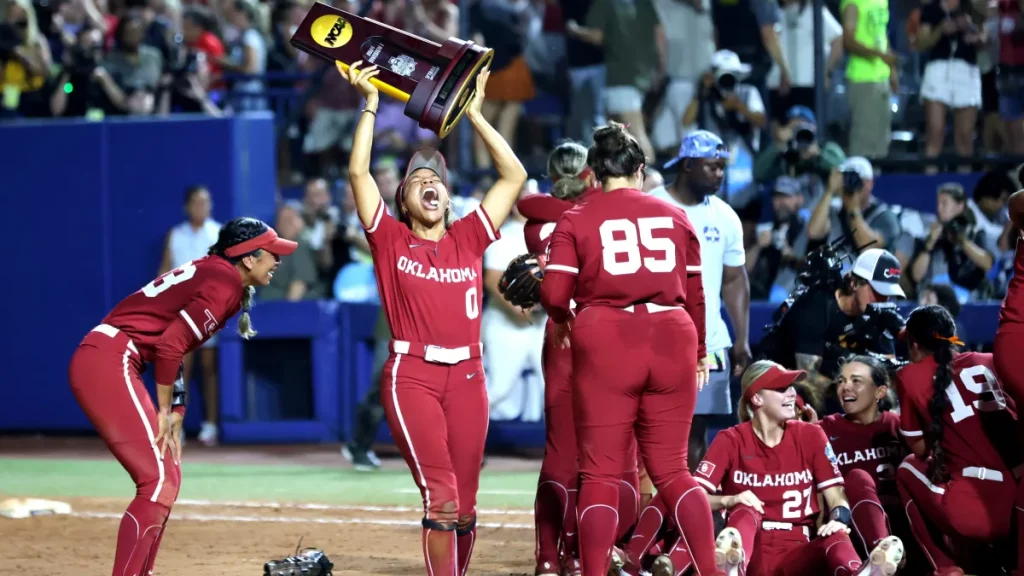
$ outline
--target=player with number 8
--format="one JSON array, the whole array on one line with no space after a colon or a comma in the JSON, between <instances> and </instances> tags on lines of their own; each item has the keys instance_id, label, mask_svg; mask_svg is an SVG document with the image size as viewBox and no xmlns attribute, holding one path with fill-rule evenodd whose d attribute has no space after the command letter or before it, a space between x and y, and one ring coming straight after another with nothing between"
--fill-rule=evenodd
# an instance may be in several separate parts
<instances>
[{"instance_id":1,"label":"player with number 8","mask_svg":"<svg viewBox=\"0 0 1024 576\"><path fill-rule=\"evenodd\" d=\"M207 256L171 270L120 302L83 340L72 357L68 374L73 394L107 446L130 475L136 486L136 495L128 507L119 527L113 574L151 574L171 508L178 495L181 479L181 425L186 406L186 392L181 371L182 356L199 347L222 328L225 322L241 310L238 331L245 339L255 334L249 317L254 287L268 285L281 258L295 251L297 243L280 238L273 229L255 218L238 218L225 224ZM152 365L157 386L157 409L154 405L140 376L148 363Z\"/></svg>"},{"instance_id":2,"label":"player with number 8","mask_svg":"<svg viewBox=\"0 0 1024 576\"><path fill-rule=\"evenodd\" d=\"M397 219L389 214L369 170L379 95L370 81L379 71L375 66L363 67L355 61L344 75L367 100L356 127L349 167L357 213L367 236L383 307L392 333L391 354L382 372L381 398L389 428L423 497L422 543L427 575L465 575L474 547L476 531L476 498L488 423L488 405L482 361L480 306L482 257L510 213L528 176L511 148L480 113L488 74L482 71L465 114L491 155L499 177L475 211L456 221L452 216L445 159L437 150L418 150L411 158L396 194Z\"/></svg>"},{"instance_id":3,"label":"player with number 8","mask_svg":"<svg viewBox=\"0 0 1024 576\"><path fill-rule=\"evenodd\" d=\"M944 540L934 538L928 526L936 526L944 534L981 543L993 543L1006 537L1011 532L1016 482L1010 470L1018 464L1020 456L1016 433L1016 412L1014 402L1004 394L995 373L992 355L972 352L957 353L955 348L963 344L957 336L955 322L947 310L939 306L923 306L911 313L900 336L907 341L911 363L898 372L896 385L901 411L901 430L912 453L897 470L897 485L914 533L939 575L963 574L963 564L972 559L948 549Z\"/></svg>"},{"instance_id":4,"label":"player with number 8","mask_svg":"<svg viewBox=\"0 0 1024 576\"><path fill-rule=\"evenodd\" d=\"M806 372L787 370L772 361L760 360L746 369L741 381L742 395L737 408L741 424L719 432L696 471L696 479L708 492L712 510L727 510L727 527L719 534L716 544L717 563L720 568L753 576L786 575L790 576L894 574L903 556L903 543L892 535L879 543L872 552L870 562L862 563L849 537L851 514L836 456L821 426L794 419L797 396L794 384L806 378ZM819 516L819 495L829 508L828 520L815 531L815 524Z\"/></svg>"}]
</instances>

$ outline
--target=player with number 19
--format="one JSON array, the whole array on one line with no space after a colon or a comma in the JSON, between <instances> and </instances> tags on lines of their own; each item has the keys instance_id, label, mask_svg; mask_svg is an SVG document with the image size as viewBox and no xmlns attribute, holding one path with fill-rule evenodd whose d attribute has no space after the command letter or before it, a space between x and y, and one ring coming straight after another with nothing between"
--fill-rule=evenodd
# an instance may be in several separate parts
<instances>
[{"instance_id":1,"label":"player with number 19","mask_svg":"<svg viewBox=\"0 0 1024 576\"><path fill-rule=\"evenodd\" d=\"M1011 531L1016 483L1010 470L1017 465L1020 456L1017 444L1015 404L1004 393L995 373L992 355L972 352L956 353L956 347L961 345L952 316L941 306L923 306L912 311L900 336L907 341L911 363L898 372L896 385L901 411L901 430L913 455L908 456L897 471L897 484L913 531L939 575L963 574L963 565L969 558L959 557L946 547L943 539L935 539L927 526L935 526L944 534L978 542L994 542L1006 537Z\"/></svg>"},{"instance_id":2,"label":"player with number 19","mask_svg":"<svg viewBox=\"0 0 1024 576\"><path fill-rule=\"evenodd\" d=\"M105 443L135 482L137 492L120 523L113 574L151 574L170 511L177 497L181 481L180 458L180 431L186 403L181 367L183 355L198 348L222 328L225 322L242 309L238 330L245 339L254 334L248 315L255 286L268 285L281 257L293 253L297 243L279 238L274 230L259 220L241 217L225 224L207 256L187 263L163 275L120 302L82 341L70 361L69 378L73 394ZM147 363L152 365L157 386L158 405L156 409L140 377Z\"/></svg>"},{"instance_id":3,"label":"player with number 19","mask_svg":"<svg viewBox=\"0 0 1024 576\"><path fill-rule=\"evenodd\" d=\"M549 260L541 288L541 302L559 328L555 334L570 336L573 361L573 395L582 482L577 505L579 545L583 576L604 575L608 569L618 524L619 483L635 436L650 478L668 504L693 553L699 575L716 575L713 552L713 525L707 501L687 469L685 449L679 439L688 437L698 390L707 379L704 339L704 299L700 276L700 244L684 212L642 192L645 157L636 141L622 125L613 123L594 132L594 146L588 151L588 163L605 191L565 213L552 235ZM570 299L576 302L575 318L570 320Z\"/></svg>"}]
</instances>

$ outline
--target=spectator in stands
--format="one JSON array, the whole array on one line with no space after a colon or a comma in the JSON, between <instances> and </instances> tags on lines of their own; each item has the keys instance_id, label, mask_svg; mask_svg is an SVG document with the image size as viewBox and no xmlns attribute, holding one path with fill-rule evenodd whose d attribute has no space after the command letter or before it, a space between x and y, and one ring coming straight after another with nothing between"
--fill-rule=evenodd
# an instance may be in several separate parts
<instances>
[{"instance_id":1,"label":"spectator in stands","mask_svg":"<svg viewBox=\"0 0 1024 576\"><path fill-rule=\"evenodd\" d=\"M665 181L661 172L653 168L645 168L645 177L643 183L643 192L649 192L665 185Z\"/></svg>"},{"instance_id":2,"label":"spectator in stands","mask_svg":"<svg viewBox=\"0 0 1024 576\"><path fill-rule=\"evenodd\" d=\"M326 280L332 280L338 268L335 264L334 244L341 224L341 214L339 208L332 203L331 188L324 178L314 178L307 182L300 212L303 220L304 241L315 256L316 268L320 276ZM291 218L286 213L284 218ZM344 258L346 254L338 254Z\"/></svg>"},{"instance_id":3,"label":"spectator in stands","mask_svg":"<svg viewBox=\"0 0 1024 576\"><path fill-rule=\"evenodd\" d=\"M785 299L796 287L796 280L805 260L809 240L807 226L809 211L803 208L805 187L798 179L782 175L774 182L772 197L773 217L772 222L758 226L756 245L749 250L747 255L750 272L751 299L778 301Z\"/></svg>"},{"instance_id":4,"label":"spectator in stands","mask_svg":"<svg viewBox=\"0 0 1024 576\"><path fill-rule=\"evenodd\" d=\"M451 37L458 37L459 23L459 9L457 4L446 0L410 0L410 6L413 19L412 32L420 36L441 44Z\"/></svg>"},{"instance_id":5,"label":"spectator in stands","mask_svg":"<svg viewBox=\"0 0 1024 576\"><path fill-rule=\"evenodd\" d=\"M603 93L606 82L606 66L601 48L566 31L566 53L570 82L568 118L566 122L566 131L569 138L587 145L591 142L594 129L605 123L605 112L603 98ZM592 5L594 0L559 0L565 21L585 22L587 13Z\"/></svg>"},{"instance_id":6,"label":"spectator in stands","mask_svg":"<svg viewBox=\"0 0 1024 576\"><path fill-rule=\"evenodd\" d=\"M247 0L227 0L221 8L227 23L232 26L237 34L236 40L229 45L228 55L217 60L225 72L247 76L235 81L231 86L230 107L236 111L246 111L263 110L267 108L264 82L261 76L266 72L267 52L266 42L263 35L256 26L256 8Z\"/></svg>"},{"instance_id":7,"label":"spectator in stands","mask_svg":"<svg viewBox=\"0 0 1024 576\"><path fill-rule=\"evenodd\" d=\"M992 155L1009 153L1006 128L1000 117L999 106L998 64L999 60L999 33L1000 23L996 3L989 3L983 24L987 42L978 52L978 66L981 73L982 117L982 137L985 153Z\"/></svg>"},{"instance_id":8,"label":"spectator in stands","mask_svg":"<svg viewBox=\"0 0 1024 576\"><path fill-rule=\"evenodd\" d=\"M994 255L1000 254L1006 250L1000 248L999 241L1009 220L1007 202L1010 195L1017 190L1017 185L1005 170L996 169L986 172L976 184L972 193L973 199L969 202L969 206L974 213L978 226L985 231L986 244L984 248Z\"/></svg>"},{"instance_id":9,"label":"spectator in stands","mask_svg":"<svg viewBox=\"0 0 1024 576\"><path fill-rule=\"evenodd\" d=\"M933 284L926 287L920 291L919 302L919 306L936 305L941 306L947 310L955 320L957 329L957 335L964 341L968 341L963 324L959 319L959 315L961 311L961 306L954 288L947 284Z\"/></svg>"},{"instance_id":10,"label":"spectator in stands","mask_svg":"<svg viewBox=\"0 0 1024 576\"><path fill-rule=\"evenodd\" d=\"M740 60L752 66L748 82L756 87L764 99L767 95L766 78L773 65L779 67L780 78L778 91L781 96L787 95L792 85L792 75L787 61L784 57L778 34L779 12L778 2L771 0L738 0L734 1L712 0L712 20L716 31L717 49L730 51L738 55Z\"/></svg>"},{"instance_id":11,"label":"spectator in stands","mask_svg":"<svg viewBox=\"0 0 1024 576\"><path fill-rule=\"evenodd\" d=\"M209 191L202 184L186 188L184 199L184 209L186 220L175 226L168 232L159 274L164 274L189 262L206 256L210 248L217 240L221 224L212 219L212 203ZM197 439L206 446L216 445L218 438L219 404L219 385L217 367L217 346L218 336L214 335L202 345L198 352L186 354L183 359L183 372L186 384L192 379L195 358L198 354L202 374L201 387L205 416Z\"/></svg>"},{"instance_id":12,"label":"spectator in stands","mask_svg":"<svg viewBox=\"0 0 1024 576\"><path fill-rule=\"evenodd\" d=\"M307 156L308 176L336 177L345 163L343 159L351 148L356 116L362 104L361 98L333 65L325 64L319 58L305 58L300 66L304 71L313 75L315 89L306 107L309 125L302 144L302 151Z\"/></svg>"},{"instance_id":13,"label":"spectator in stands","mask_svg":"<svg viewBox=\"0 0 1024 576\"><path fill-rule=\"evenodd\" d=\"M825 190L812 211L808 224L808 235L812 248L826 241L830 242L842 237L846 238L846 247L854 255L863 247L880 248L890 251L902 232L898 218L885 203L878 200L872 195L874 180L873 168L868 160L862 157L849 157L830 177Z\"/></svg>"},{"instance_id":14,"label":"spectator in stands","mask_svg":"<svg viewBox=\"0 0 1024 576\"><path fill-rule=\"evenodd\" d=\"M529 25L536 16L528 4L509 0L475 0L470 7L470 21L472 30L484 44L495 50L495 56L491 64L491 72L486 89L486 99L482 108L482 114L498 131L507 142L515 143L516 132L524 103L535 98L536 91L532 76L524 54ZM476 168L491 168L490 155L482 140L474 132L473 151Z\"/></svg>"},{"instance_id":15,"label":"spectator in stands","mask_svg":"<svg viewBox=\"0 0 1024 576\"><path fill-rule=\"evenodd\" d=\"M974 24L971 5L963 5L960 0L936 0L922 6L921 23L917 38L917 47L928 56L921 87L921 96L925 104L926 126L925 157L935 157L942 152L945 139L947 114L952 110L954 147L959 156L969 157L974 155L975 127L982 94L980 70L977 65L978 50L986 40L984 29ZM931 171L937 171L938 167L931 165Z\"/></svg>"},{"instance_id":16,"label":"spectator in stands","mask_svg":"<svg viewBox=\"0 0 1024 576\"><path fill-rule=\"evenodd\" d=\"M103 39L101 31L94 28L83 27L79 30L74 44L64 51L64 66L54 85L51 95L52 114L56 117L83 117L90 113L101 116L105 113L117 114L127 106L125 93L101 64L103 57L102 43Z\"/></svg>"},{"instance_id":17,"label":"spectator in stands","mask_svg":"<svg viewBox=\"0 0 1024 576\"><path fill-rule=\"evenodd\" d=\"M1024 155L1024 11L1017 0L997 0L999 17L999 54L998 81L1000 114L1005 124L1009 148L1008 152L1017 155Z\"/></svg>"},{"instance_id":18,"label":"spectator in stands","mask_svg":"<svg viewBox=\"0 0 1024 576\"><path fill-rule=\"evenodd\" d=\"M181 27L182 40L189 53L205 61L209 82L208 86L213 89L218 90L223 88L222 71L219 61L225 54L225 49L222 41L217 34L218 25L214 16L209 10L201 6L189 6L183 13Z\"/></svg>"},{"instance_id":19,"label":"spectator in stands","mask_svg":"<svg viewBox=\"0 0 1024 576\"><path fill-rule=\"evenodd\" d=\"M889 0L841 0L843 32L843 45L848 56L846 70L847 90L850 112L850 127L847 151L850 155L871 158L881 158L888 154L891 135L892 111L890 95L899 91L896 53L890 51L887 33L889 18Z\"/></svg>"},{"instance_id":20,"label":"spectator in stands","mask_svg":"<svg viewBox=\"0 0 1024 576\"><path fill-rule=\"evenodd\" d=\"M318 272L315 252L310 243L301 213L303 206L290 202L279 207L275 228L280 237L297 242L298 246L291 257L283 259L274 272L275 281L258 289L258 296L267 300L283 300L292 302L321 299L324 295L324 285Z\"/></svg>"},{"instance_id":21,"label":"spectator in stands","mask_svg":"<svg viewBox=\"0 0 1024 576\"><path fill-rule=\"evenodd\" d=\"M919 285L938 283L949 283L959 290L960 300L967 300L967 294L980 288L994 263L994 255L984 248L986 244L986 230L978 225L973 211L967 208L967 197L962 185L954 182L941 185L937 194L936 220L932 223L928 236L921 244L910 269L911 279Z\"/></svg>"},{"instance_id":22,"label":"spectator in stands","mask_svg":"<svg viewBox=\"0 0 1024 576\"><path fill-rule=\"evenodd\" d=\"M163 58L156 48L143 44L145 24L139 12L130 12L120 19L115 34L115 47L106 57L102 64L94 74L108 73L124 93L124 99L112 99L113 108L122 113L134 115L147 115L153 112L155 105L155 94L160 81L163 69Z\"/></svg>"},{"instance_id":23,"label":"spectator in stands","mask_svg":"<svg viewBox=\"0 0 1024 576\"><path fill-rule=\"evenodd\" d=\"M298 57L299 51L290 43L290 39L295 32L304 17L306 12L303 5L292 0L280 0L273 4L271 15L270 43L267 56L266 72L277 74L294 73L298 71ZM295 84L293 80L268 80L268 87L285 87Z\"/></svg>"},{"instance_id":24,"label":"spectator in stands","mask_svg":"<svg viewBox=\"0 0 1024 576\"><path fill-rule=\"evenodd\" d=\"M769 102L772 113L772 123L773 133L792 119L786 114L796 105L811 110L816 108L815 89L817 78L814 62L814 25L815 17L812 0L781 0L781 16L778 37L783 57L790 73L790 88L784 95L781 89L781 67L774 62L766 82L770 92ZM824 78L827 83L836 64L842 60L843 51L842 27L826 6L822 4L821 15L823 29L822 50L826 67ZM779 142L785 139L776 138Z\"/></svg>"},{"instance_id":25,"label":"spectator in stands","mask_svg":"<svg viewBox=\"0 0 1024 576\"><path fill-rule=\"evenodd\" d=\"M487 392L490 408L490 418L497 421L520 419L534 422L542 417L544 400L542 367L541 363L546 317L542 308L536 307L531 311L512 305L503 298L498 289L499 280L512 260L527 252L524 230L525 220L515 207L500 231L500 238L485 250L483 262L483 284L488 299L482 318L481 338L484 348ZM520 198L536 192L536 180L528 180L521 191ZM533 379L523 379L524 372L532 372Z\"/></svg>"},{"instance_id":26,"label":"spectator in stands","mask_svg":"<svg viewBox=\"0 0 1024 576\"><path fill-rule=\"evenodd\" d=\"M815 115L808 106L798 105L789 109L784 116L784 121L775 132L775 140L770 144L757 156L754 166L754 181L759 182L769 182L784 175L796 178L800 181L802 188L801 192L807 201L811 202L820 196L831 173L839 167L847 157L838 143L828 140L820 146L817 139L818 128Z\"/></svg>"},{"instance_id":27,"label":"spectator in stands","mask_svg":"<svg viewBox=\"0 0 1024 576\"><path fill-rule=\"evenodd\" d=\"M665 35L667 85L652 118L651 141L654 148L660 156L674 157L683 139L692 127L684 125L682 121L687 105L693 99L705 72L711 68L714 54L714 28L711 20L710 5L712 0L653 0Z\"/></svg>"},{"instance_id":28,"label":"spectator in stands","mask_svg":"<svg viewBox=\"0 0 1024 576\"><path fill-rule=\"evenodd\" d=\"M566 25L566 35L602 48L606 63L607 77L603 97L606 112L611 119L625 124L648 158L654 158L655 151L648 137L643 114L643 105L646 94L653 89L664 75L665 56L661 42L664 32L652 0L638 0L627 2L612 0L595 0L587 15L585 23L569 20Z\"/></svg>"},{"instance_id":29,"label":"spectator in stands","mask_svg":"<svg viewBox=\"0 0 1024 576\"><path fill-rule=\"evenodd\" d=\"M687 106L682 120L685 125L692 125L719 135L729 150L730 156L726 173L724 196L744 223L744 241L749 244L753 241L755 224L760 219L761 207L757 184L753 177L754 157L759 149L761 132L766 124L766 110L760 94L754 86L745 82L752 69L750 65L743 63L735 53L728 50L720 50L713 55L712 68L704 73L700 86Z\"/></svg>"},{"instance_id":30,"label":"spectator in stands","mask_svg":"<svg viewBox=\"0 0 1024 576\"><path fill-rule=\"evenodd\" d=\"M3 96L0 106L0 118L7 116L50 116L49 92L44 90L52 63L50 47L40 32L37 22L35 8L30 0L9 0L0 25L8 37L0 41L0 86Z\"/></svg>"}]
</instances>

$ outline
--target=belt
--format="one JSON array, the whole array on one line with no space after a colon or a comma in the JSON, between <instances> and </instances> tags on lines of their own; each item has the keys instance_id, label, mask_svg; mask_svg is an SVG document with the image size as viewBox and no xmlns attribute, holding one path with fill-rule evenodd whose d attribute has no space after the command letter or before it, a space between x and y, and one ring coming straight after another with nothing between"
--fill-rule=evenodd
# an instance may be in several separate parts
<instances>
[{"instance_id":1,"label":"belt","mask_svg":"<svg viewBox=\"0 0 1024 576\"><path fill-rule=\"evenodd\" d=\"M111 338L117 338L119 335L126 340L128 349L138 355L138 350L131 339L117 328L107 324L100 324L93 328L90 332L97 332L105 335Z\"/></svg>"},{"instance_id":2,"label":"belt","mask_svg":"<svg viewBox=\"0 0 1024 576\"><path fill-rule=\"evenodd\" d=\"M391 351L396 354L404 354L419 357L429 362L453 365L462 361L482 357L482 344L480 343L454 348L447 348L414 342L398 340L391 340L390 347Z\"/></svg>"},{"instance_id":3,"label":"belt","mask_svg":"<svg viewBox=\"0 0 1024 576\"><path fill-rule=\"evenodd\" d=\"M640 312L654 313L675 310L682 309L678 306L666 306L647 302L628 306L621 309L629 313Z\"/></svg>"},{"instance_id":4,"label":"belt","mask_svg":"<svg viewBox=\"0 0 1024 576\"><path fill-rule=\"evenodd\" d=\"M962 476L982 480L986 480L1000 482L1004 481L1004 476L1001 471L980 467L970 466L972 467L967 467L962 470Z\"/></svg>"},{"instance_id":5,"label":"belt","mask_svg":"<svg viewBox=\"0 0 1024 576\"><path fill-rule=\"evenodd\" d=\"M800 531L805 538L809 538L809 531L807 526L796 526L791 523L785 522L763 521L761 527L762 530L769 531Z\"/></svg>"}]
</instances>

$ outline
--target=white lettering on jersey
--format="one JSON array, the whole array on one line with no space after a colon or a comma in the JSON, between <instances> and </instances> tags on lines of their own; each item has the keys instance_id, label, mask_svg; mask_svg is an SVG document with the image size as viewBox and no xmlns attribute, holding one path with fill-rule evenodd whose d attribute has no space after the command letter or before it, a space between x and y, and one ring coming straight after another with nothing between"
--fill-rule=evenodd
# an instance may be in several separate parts
<instances>
[{"instance_id":1,"label":"white lettering on jersey","mask_svg":"<svg viewBox=\"0 0 1024 576\"><path fill-rule=\"evenodd\" d=\"M837 459L839 464L844 466L857 463L878 460L887 460L892 456L902 456L903 450L898 446L889 446L887 447L880 447L862 450L858 450L840 453Z\"/></svg>"},{"instance_id":2,"label":"white lettering on jersey","mask_svg":"<svg viewBox=\"0 0 1024 576\"><path fill-rule=\"evenodd\" d=\"M812 483L813 479L810 469L805 470L793 473L763 475L748 473L738 470L734 471L733 482L739 485L747 486L756 488L765 487L780 487L799 486Z\"/></svg>"},{"instance_id":3,"label":"white lettering on jersey","mask_svg":"<svg viewBox=\"0 0 1024 576\"><path fill-rule=\"evenodd\" d=\"M478 274L476 270L470 267L456 268L438 268L430 267L425 269L423 264L409 259L405 256L400 256L397 262L397 267L399 271L424 279L442 283L459 283L476 280Z\"/></svg>"}]
</instances>

